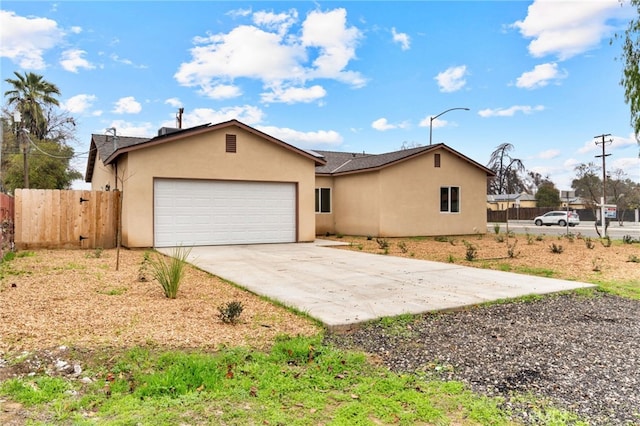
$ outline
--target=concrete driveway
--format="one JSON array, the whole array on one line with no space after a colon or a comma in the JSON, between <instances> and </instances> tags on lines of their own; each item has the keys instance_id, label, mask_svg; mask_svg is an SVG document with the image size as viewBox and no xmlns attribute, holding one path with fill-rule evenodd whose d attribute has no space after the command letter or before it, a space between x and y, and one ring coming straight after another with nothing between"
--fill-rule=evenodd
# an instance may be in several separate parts
<instances>
[{"instance_id":1,"label":"concrete driveway","mask_svg":"<svg viewBox=\"0 0 640 426\"><path fill-rule=\"evenodd\" d=\"M591 286L583 283L467 267L451 264L341 250L326 247L334 242L318 240L314 243L196 247L192 249L189 260L197 267L232 282L252 292L275 300L304 312L332 328L347 327L354 324L378 318L403 314L454 309L490 301L527 295L549 293ZM158 250L170 256L172 248Z\"/></svg>"}]
</instances>

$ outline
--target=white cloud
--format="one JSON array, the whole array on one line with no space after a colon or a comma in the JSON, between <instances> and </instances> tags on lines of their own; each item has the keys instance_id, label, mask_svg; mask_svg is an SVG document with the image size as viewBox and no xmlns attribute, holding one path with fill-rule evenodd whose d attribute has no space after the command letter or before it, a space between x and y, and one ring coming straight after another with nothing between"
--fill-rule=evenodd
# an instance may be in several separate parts
<instances>
[{"instance_id":1,"label":"white cloud","mask_svg":"<svg viewBox=\"0 0 640 426\"><path fill-rule=\"evenodd\" d=\"M326 96L326 90L321 86L315 85L309 88L297 87L293 87L284 89L280 87L274 87L272 92L266 92L261 94L262 101L266 103L276 103L278 102L290 104L302 102L305 103L309 103L322 98Z\"/></svg>"},{"instance_id":2,"label":"white cloud","mask_svg":"<svg viewBox=\"0 0 640 426\"><path fill-rule=\"evenodd\" d=\"M627 137L615 136L605 136L605 148L607 152L619 149L624 149L630 146L636 146L637 143L633 134L631 134ZM584 143L582 147L578 149L578 153L585 154L593 152L602 152L602 138L594 138ZM600 144L596 144L597 141Z\"/></svg>"},{"instance_id":3,"label":"white cloud","mask_svg":"<svg viewBox=\"0 0 640 426\"><path fill-rule=\"evenodd\" d=\"M0 45L0 57L5 57L18 64L21 68L39 70L46 68L46 64L43 56L46 51L54 47L62 41L64 34L55 21L46 18L28 17L17 16L14 12L0 10L0 26L2 33L2 41Z\"/></svg>"},{"instance_id":4,"label":"white cloud","mask_svg":"<svg viewBox=\"0 0 640 426\"><path fill-rule=\"evenodd\" d=\"M533 39L528 46L529 53L535 57L542 57L548 55L556 55L559 60L564 60L597 47L602 39L610 37L615 29L609 22L613 19L618 19L630 16L631 9L626 5L622 8L618 0L578 1L560 1L536 0L528 8L526 19L511 24L526 38Z\"/></svg>"},{"instance_id":5,"label":"white cloud","mask_svg":"<svg viewBox=\"0 0 640 426\"><path fill-rule=\"evenodd\" d=\"M316 58L313 62L314 67L309 72L310 78L327 78L336 79L356 87L362 87L366 81L356 72L344 71L349 62L356 58L355 51L358 42L362 35L356 27L347 27L346 17L347 13L345 9L340 8L326 12L314 11L308 14L302 26L302 35L300 40L305 48L317 48Z\"/></svg>"},{"instance_id":6,"label":"white cloud","mask_svg":"<svg viewBox=\"0 0 640 426\"><path fill-rule=\"evenodd\" d=\"M467 70L466 66L462 65L462 66L451 67L444 71L440 73L434 78L437 82L441 92L446 92L444 93L453 92L459 90L465 86L466 82L464 78L467 74Z\"/></svg>"},{"instance_id":7,"label":"white cloud","mask_svg":"<svg viewBox=\"0 0 640 426\"><path fill-rule=\"evenodd\" d=\"M111 57L109 58L116 62L131 66L138 69L145 69L148 67L145 65L138 65L134 63L134 62L130 60L125 58L120 58L117 54L113 54L109 56Z\"/></svg>"},{"instance_id":8,"label":"white cloud","mask_svg":"<svg viewBox=\"0 0 640 426\"><path fill-rule=\"evenodd\" d=\"M309 148L325 146L336 146L341 144L343 140L342 136L338 132L331 130L322 130L311 132L303 132L288 128L282 128L270 126L257 126L258 129L285 142L298 147Z\"/></svg>"},{"instance_id":9,"label":"white cloud","mask_svg":"<svg viewBox=\"0 0 640 426\"><path fill-rule=\"evenodd\" d=\"M394 125L389 124L386 118L381 118L376 120L372 123L371 127L379 131L384 131L392 129L396 128L395 127Z\"/></svg>"},{"instance_id":10,"label":"white cloud","mask_svg":"<svg viewBox=\"0 0 640 426\"><path fill-rule=\"evenodd\" d=\"M80 94L69 98L65 103L64 101L61 105L62 108L72 113L76 114L80 114L84 113L91 108L93 104L97 98L95 95L84 94Z\"/></svg>"},{"instance_id":11,"label":"white cloud","mask_svg":"<svg viewBox=\"0 0 640 426\"><path fill-rule=\"evenodd\" d=\"M135 114L139 113L142 109L141 104L136 101L134 97L130 96L131 97L125 97L120 99L116 102L114 107L113 112L117 114Z\"/></svg>"},{"instance_id":12,"label":"white cloud","mask_svg":"<svg viewBox=\"0 0 640 426\"><path fill-rule=\"evenodd\" d=\"M229 99L241 96L242 92L238 86L227 84L218 84L213 86L205 85L201 87L200 93L210 98L218 100Z\"/></svg>"},{"instance_id":13,"label":"white cloud","mask_svg":"<svg viewBox=\"0 0 640 426\"><path fill-rule=\"evenodd\" d=\"M157 130L155 126L151 123L147 122L137 123L133 123L122 120L115 120L107 127L115 127L118 135L121 135L133 137L149 137L157 135ZM104 133L104 128L94 133Z\"/></svg>"},{"instance_id":14,"label":"white cloud","mask_svg":"<svg viewBox=\"0 0 640 426\"><path fill-rule=\"evenodd\" d=\"M164 101L164 103L169 105L175 108L178 108L183 106L181 101L177 98L173 97L175 98L169 98Z\"/></svg>"},{"instance_id":15,"label":"white cloud","mask_svg":"<svg viewBox=\"0 0 640 426\"><path fill-rule=\"evenodd\" d=\"M268 102L308 102L321 94L320 86L306 87L307 83L317 78L338 80L354 87L362 87L367 82L359 73L345 69L355 57L355 49L362 33L356 28L347 26L345 9L336 9L326 12L315 11L308 14L300 26L294 27L298 18L295 9L284 13L257 12L252 15L254 25L239 25L227 33L220 33L194 38L194 47L190 50L191 60L181 64L174 77L180 85L198 88L205 95L219 100L240 96L242 91L236 80L243 78L261 81L268 94L263 94L263 99Z\"/></svg>"},{"instance_id":16,"label":"white cloud","mask_svg":"<svg viewBox=\"0 0 640 426\"><path fill-rule=\"evenodd\" d=\"M60 61L61 66L66 70L70 72L77 73L80 68L87 69L93 69L96 67L81 56L86 54L87 52L83 50L77 49L73 49L62 52L62 57Z\"/></svg>"},{"instance_id":17,"label":"white cloud","mask_svg":"<svg viewBox=\"0 0 640 426\"><path fill-rule=\"evenodd\" d=\"M295 9L291 9L288 13L284 13L276 14L272 12L261 11L257 12L253 15L253 22L257 25L270 30L274 30L280 34L285 34L298 19L298 14Z\"/></svg>"},{"instance_id":18,"label":"white cloud","mask_svg":"<svg viewBox=\"0 0 640 426\"><path fill-rule=\"evenodd\" d=\"M544 110L544 106L540 105L534 107L530 106L517 105L507 108L485 109L478 112L480 116L485 118L498 116L499 117L510 117L514 115L519 112L525 114L530 114L534 112L539 112Z\"/></svg>"},{"instance_id":19,"label":"white cloud","mask_svg":"<svg viewBox=\"0 0 640 426\"><path fill-rule=\"evenodd\" d=\"M74 34L80 34L82 31L82 27L78 26L72 26L69 31Z\"/></svg>"},{"instance_id":20,"label":"white cloud","mask_svg":"<svg viewBox=\"0 0 640 426\"><path fill-rule=\"evenodd\" d=\"M235 9L230 11L225 14L229 16L230 16L234 18L240 18L245 17L251 15L253 9L249 8L247 9Z\"/></svg>"},{"instance_id":21,"label":"white cloud","mask_svg":"<svg viewBox=\"0 0 640 426\"><path fill-rule=\"evenodd\" d=\"M551 159L556 158L561 154L560 150L554 149L550 149L539 153L536 157L540 159L543 159L547 160Z\"/></svg>"},{"instance_id":22,"label":"white cloud","mask_svg":"<svg viewBox=\"0 0 640 426\"><path fill-rule=\"evenodd\" d=\"M534 89L546 86L548 85L550 81L557 81L566 78L569 74L565 71L559 71L557 63L546 63L544 64L536 65L532 71L525 72L516 80L516 86L520 88L530 89Z\"/></svg>"},{"instance_id":23,"label":"white cloud","mask_svg":"<svg viewBox=\"0 0 640 426\"><path fill-rule=\"evenodd\" d=\"M193 110L187 110L183 116L183 128L187 128L210 123L216 124L234 119L236 119L248 125L254 126L263 121L264 115L263 111L256 107L248 105L239 106L224 108L217 110L206 108L197 108ZM175 127L175 119L163 123L162 126L171 127Z\"/></svg>"},{"instance_id":24,"label":"white cloud","mask_svg":"<svg viewBox=\"0 0 640 426\"><path fill-rule=\"evenodd\" d=\"M371 123L371 127L376 130L380 131L384 131L401 128L402 129L407 128L409 125L407 121L396 124L389 123L386 118L380 118Z\"/></svg>"},{"instance_id":25,"label":"white cloud","mask_svg":"<svg viewBox=\"0 0 640 426\"><path fill-rule=\"evenodd\" d=\"M402 50L408 50L410 47L410 37L405 33L399 33L397 32L395 27L393 27L392 30L393 41L400 44Z\"/></svg>"}]
</instances>

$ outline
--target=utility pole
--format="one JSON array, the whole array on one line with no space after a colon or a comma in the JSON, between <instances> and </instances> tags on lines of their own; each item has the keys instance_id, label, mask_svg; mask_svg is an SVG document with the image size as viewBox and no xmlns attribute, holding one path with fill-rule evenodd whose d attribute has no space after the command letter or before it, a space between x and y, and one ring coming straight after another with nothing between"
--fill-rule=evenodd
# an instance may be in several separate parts
<instances>
[{"instance_id":1,"label":"utility pole","mask_svg":"<svg viewBox=\"0 0 640 426\"><path fill-rule=\"evenodd\" d=\"M608 134L603 134L598 136L594 136L594 138L598 138L602 141L595 141L595 145L602 145L602 154L594 156L597 158L602 158L602 171L603 175L602 184L601 211L601 223L603 231L603 235L606 239L607 234L607 230L605 216L606 189L606 157L612 154L606 154L606 145L612 143L612 140L605 141L605 137L612 135Z\"/></svg>"}]
</instances>

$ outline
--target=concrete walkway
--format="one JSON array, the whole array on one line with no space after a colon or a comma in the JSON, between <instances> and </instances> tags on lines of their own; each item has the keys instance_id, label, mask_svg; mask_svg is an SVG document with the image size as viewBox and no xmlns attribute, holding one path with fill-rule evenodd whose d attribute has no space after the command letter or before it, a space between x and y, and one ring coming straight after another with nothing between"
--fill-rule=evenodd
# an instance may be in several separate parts
<instances>
[{"instance_id":1,"label":"concrete walkway","mask_svg":"<svg viewBox=\"0 0 640 426\"><path fill-rule=\"evenodd\" d=\"M341 250L328 247L332 242L319 240L314 243L193 247L189 259L195 266L234 283L252 292L275 300L304 312L331 327L347 327L353 324L387 316L395 316L405 313L422 313L430 311L455 309L484 302L533 294L542 294L592 286L584 283L473 268L451 264ZM171 248L158 250L166 254L171 254Z\"/></svg>"}]
</instances>

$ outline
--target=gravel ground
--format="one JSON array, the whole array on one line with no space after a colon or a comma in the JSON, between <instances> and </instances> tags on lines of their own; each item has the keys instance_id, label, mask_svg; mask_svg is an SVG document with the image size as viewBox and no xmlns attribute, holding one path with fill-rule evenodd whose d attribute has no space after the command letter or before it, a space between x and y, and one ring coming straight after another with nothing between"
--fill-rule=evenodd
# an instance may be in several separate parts
<instances>
[{"instance_id":1,"label":"gravel ground","mask_svg":"<svg viewBox=\"0 0 640 426\"><path fill-rule=\"evenodd\" d=\"M423 315L408 323L398 322L385 328L380 322L372 323L346 334L329 335L327 340L344 348L360 349L372 354L391 370L398 372L426 372L443 378L465 381L472 389L485 395L505 397L505 408L511 408L516 418L529 424L543 423L532 415L531 407L518 402L515 394L530 393L544 399L549 398L555 405L578 415L593 425L640 425L640 301L605 295L592 296L562 295L542 298L538 300L479 307L458 312Z\"/></svg>"}]
</instances>

